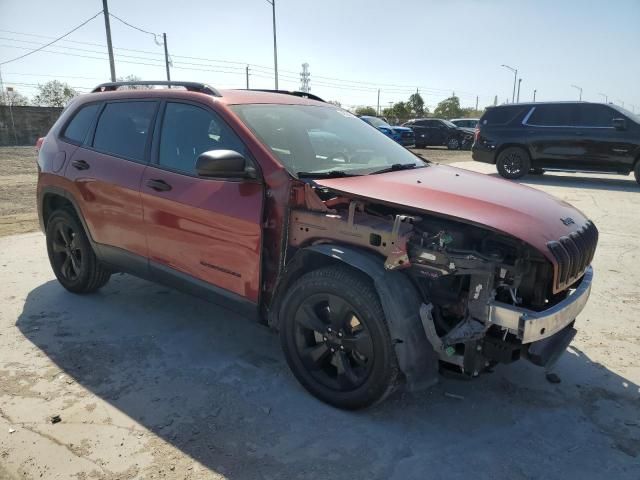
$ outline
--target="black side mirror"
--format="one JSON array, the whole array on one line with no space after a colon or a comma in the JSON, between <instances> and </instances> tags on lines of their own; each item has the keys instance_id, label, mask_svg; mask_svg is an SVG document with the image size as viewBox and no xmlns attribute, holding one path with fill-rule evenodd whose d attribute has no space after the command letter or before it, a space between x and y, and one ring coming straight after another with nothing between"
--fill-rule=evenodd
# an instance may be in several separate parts
<instances>
[{"instance_id":1,"label":"black side mirror","mask_svg":"<svg viewBox=\"0 0 640 480\"><path fill-rule=\"evenodd\" d=\"M246 160L242 154L232 150L212 150L204 152L197 157L195 170L198 175L204 177L229 178L257 178L256 169L248 165Z\"/></svg>"},{"instance_id":2,"label":"black side mirror","mask_svg":"<svg viewBox=\"0 0 640 480\"><path fill-rule=\"evenodd\" d=\"M626 125L626 120L623 118L614 118L612 121L612 126L617 130L626 130L627 126Z\"/></svg>"}]
</instances>

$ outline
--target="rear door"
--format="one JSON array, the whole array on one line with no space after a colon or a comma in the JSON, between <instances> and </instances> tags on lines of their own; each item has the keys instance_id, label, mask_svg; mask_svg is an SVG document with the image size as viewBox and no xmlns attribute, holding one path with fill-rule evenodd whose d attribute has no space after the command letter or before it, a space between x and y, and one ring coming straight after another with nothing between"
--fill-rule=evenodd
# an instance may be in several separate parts
<instances>
[{"instance_id":1,"label":"rear door","mask_svg":"<svg viewBox=\"0 0 640 480\"><path fill-rule=\"evenodd\" d=\"M523 122L531 150L536 166L548 168L567 169L585 169L587 146L579 127L575 125L574 104L544 104L536 105L529 114L525 117Z\"/></svg>"},{"instance_id":2,"label":"rear door","mask_svg":"<svg viewBox=\"0 0 640 480\"><path fill-rule=\"evenodd\" d=\"M205 151L221 149L239 151L251 162L251 154L240 139L218 114L207 106L176 101L167 101L163 106L163 114L154 139L153 162L145 171L142 182L142 196L151 270L158 275L169 275L173 279L181 279L197 285L201 282L227 292L239 295L256 303L259 297L262 233L262 218L264 187L260 181L222 178L201 178L195 173L196 158Z\"/></svg>"},{"instance_id":3,"label":"rear door","mask_svg":"<svg viewBox=\"0 0 640 480\"><path fill-rule=\"evenodd\" d=\"M93 240L99 244L116 248L146 258L147 252L140 194L140 184L150 150L151 131L159 102L152 100L128 100L102 103L95 128L79 148L74 151L66 167L66 177L74 183L78 203Z\"/></svg>"}]
</instances>

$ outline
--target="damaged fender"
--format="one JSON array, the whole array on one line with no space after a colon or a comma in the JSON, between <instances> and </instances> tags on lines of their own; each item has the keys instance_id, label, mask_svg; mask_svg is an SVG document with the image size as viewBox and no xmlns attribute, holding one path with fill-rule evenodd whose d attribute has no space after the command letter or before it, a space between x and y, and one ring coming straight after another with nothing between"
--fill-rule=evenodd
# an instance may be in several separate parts
<instances>
[{"instance_id":1,"label":"damaged fender","mask_svg":"<svg viewBox=\"0 0 640 480\"><path fill-rule=\"evenodd\" d=\"M384 311L400 369L405 374L408 390L415 391L430 387L438 382L438 356L426 336L420 317L421 300L416 289L406 275L398 271L384 269L384 262L373 254L347 246L331 244L317 244L305 249L336 259L361 271L372 279Z\"/></svg>"}]
</instances>

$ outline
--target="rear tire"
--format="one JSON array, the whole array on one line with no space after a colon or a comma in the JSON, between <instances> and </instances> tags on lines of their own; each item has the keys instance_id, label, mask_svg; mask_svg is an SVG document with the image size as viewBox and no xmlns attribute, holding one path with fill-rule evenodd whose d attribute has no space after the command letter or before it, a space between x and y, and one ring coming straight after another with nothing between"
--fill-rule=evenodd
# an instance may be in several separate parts
<instances>
[{"instance_id":1,"label":"rear tire","mask_svg":"<svg viewBox=\"0 0 640 480\"><path fill-rule=\"evenodd\" d=\"M634 175L637 183L640 184L640 160L639 158L636 162L634 170Z\"/></svg>"},{"instance_id":2,"label":"rear tire","mask_svg":"<svg viewBox=\"0 0 640 480\"><path fill-rule=\"evenodd\" d=\"M80 221L74 213L67 210L58 210L53 213L47 223L46 230L46 241L49 260L55 275L64 288L74 293L88 293L93 292L104 286L109 280L111 272L98 261Z\"/></svg>"},{"instance_id":3,"label":"rear tire","mask_svg":"<svg viewBox=\"0 0 640 480\"><path fill-rule=\"evenodd\" d=\"M529 155L525 150L519 147L508 147L499 154L496 163L497 171L503 178L510 179L517 179L522 177L530 171L531 167L531 163Z\"/></svg>"},{"instance_id":4,"label":"rear tire","mask_svg":"<svg viewBox=\"0 0 640 480\"><path fill-rule=\"evenodd\" d=\"M395 389L399 376L395 353L386 322L384 313L375 289L362 275L343 266L332 266L307 273L295 282L284 297L280 314L280 338L287 362L293 373L302 386L319 399L336 407L347 409L357 409L367 407L386 398Z\"/></svg>"}]
</instances>

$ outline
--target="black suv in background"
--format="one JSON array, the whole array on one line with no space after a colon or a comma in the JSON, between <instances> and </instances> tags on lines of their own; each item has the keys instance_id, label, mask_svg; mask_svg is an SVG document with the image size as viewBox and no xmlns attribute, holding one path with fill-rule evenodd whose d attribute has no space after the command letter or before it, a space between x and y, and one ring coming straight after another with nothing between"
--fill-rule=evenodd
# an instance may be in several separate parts
<instances>
[{"instance_id":1,"label":"black suv in background","mask_svg":"<svg viewBox=\"0 0 640 480\"><path fill-rule=\"evenodd\" d=\"M415 144L416 148L423 148L427 146L447 146L448 149L469 149L473 142L473 129L467 129L459 127L447 120L431 118L424 118L422 119L413 119L406 122L401 126L411 128L415 135Z\"/></svg>"},{"instance_id":2,"label":"black suv in background","mask_svg":"<svg viewBox=\"0 0 640 480\"><path fill-rule=\"evenodd\" d=\"M509 179L519 178L528 173L542 173L548 170L558 171L614 173L626 175L633 171L640 184L640 117L616 105L581 102L544 103L516 104L490 107L481 118L476 131L472 152L473 160L495 164L500 175Z\"/></svg>"}]
</instances>

